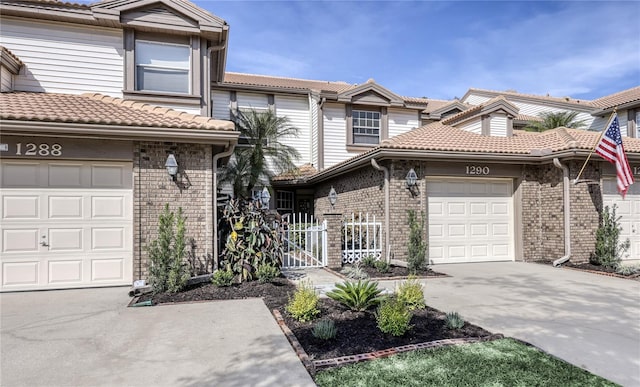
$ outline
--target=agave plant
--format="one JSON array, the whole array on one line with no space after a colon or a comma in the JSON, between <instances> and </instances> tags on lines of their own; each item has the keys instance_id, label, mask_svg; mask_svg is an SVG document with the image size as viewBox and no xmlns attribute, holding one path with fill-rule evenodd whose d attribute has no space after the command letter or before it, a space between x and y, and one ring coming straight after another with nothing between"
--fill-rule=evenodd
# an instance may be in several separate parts
<instances>
[{"instance_id":1,"label":"agave plant","mask_svg":"<svg viewBox=\"0 0 640 387\"><path fill-rule=\"evenodd\" d=\"M373 282L368 280L359 280L355 282L348 281L336 284L336 289L333 290L326 293L328 297L346 306L350 309L356 311L364 311L371 307L379 304L382 298L380 295L382 291L378 286L377 282Z\"/></svg>"}]
</instances>

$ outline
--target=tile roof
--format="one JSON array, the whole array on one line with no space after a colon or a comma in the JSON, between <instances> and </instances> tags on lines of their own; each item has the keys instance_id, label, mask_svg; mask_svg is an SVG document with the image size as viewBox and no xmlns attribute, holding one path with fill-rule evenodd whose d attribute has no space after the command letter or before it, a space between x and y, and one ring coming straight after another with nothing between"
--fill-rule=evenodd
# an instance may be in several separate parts
<instances>
[{"instance_id":1,"label":"tile roof","mask_svg":"<svg viewBox=\"0 0 640 387\"><path fill-rule=\"evenodd\" d=\"M351 89L355 85L340 81L330 82L332 81L322 81L270 76L229 72L226 71L223 84L255 86L270 87L286 89L315 90L335 92L339 93Z\"/></svg>"},{"instance_id":2,"label":"tile roof","mask_svg":"<svg viewBox=\"0 0 640 387\"><path fill-rule=\"evenodd\" d=\"M110 97L95 93L89 93L78 95L47 93L11 92L0 94L0 120L12 120L107 125L132 126L167 128L234 131L234 126L232 122L212 119L153 105Z\"/></svg>"},{"instance_id":3,"label":"tile roof","mask_svg":"<svg viewBox=\"0 0 640 387\"><path fill-rule=\"evenodd\" d=\"M272 181L286 181L304 178L311 176L317 173L317 169L312 165L307 163L303 165L292 171L286 172L272 178Z\"/></svg>"},{"instance_id":4,"label":"tile roof","mask_svg":"<svg viewBox=\"0 0 640 387\"><path fill-rule=\"evenodd\" d=\"M625 90L606 96L596 99L592 101L593 106L604 110L632 102L640 101L640 85L632 88Z\"/></svg>"},{"instance_id":5,"label":"tile roof","mask_svg":"<svg viewBox=\"0 0 640 387\"><path fill-rule=\"evenodd\" d=\"M531 94L527 94L509 90L505 91L500 91L484 89L474 88L470 88L466 94L477 92L485 94L490 94L494 96L498 96L498 95L519 97L547 102L556 102L573 104L583 106L592 106L591 101L587 100L574 99L570 97L555 97L547 95L546 96Z\"/></svg>"},{"instance_id":6,"label":"tile roof","mask_svg":"<svg viewBox=\"0 0 640 387\"><path fill-rule=\"evenodd\" d=\"M70 8L87 9L91 8L92 4L86 4L73 2L69 2L54 0L21 0L22 3L32 3L48 5L60 6Z\"/></svg>"},{"instance_id":7,"label":"tile roof","mask_svg":"<svg viewBox=\"0 0 640 387\"><path fill-rule=\"evenodd\" d=\"M513 154L530 155L542 155L563 150L574 149L588 150L593 148L600 135L599 132L562 128L558 128L540 133L514 130L512 137L484 136L436 122L383 141L379 148L386 149L404 149L434 151L443 151L477 153ZM634 138L624 138L625 151L629 152L640 153L640 139Z\"/></svg>"},{"instance_id":8,"label":"tile roof","mask_svg":"<svg viewBox=\"0 0 640 387\"><path fill-rule=\"evenodd\" d=\"M18 66L22 66L23 64L23 62L14 54L8 49L5 47L0 45L0 55L3 56L7 55L9 57L15 61Z\"/></svg>"}]
</instances>

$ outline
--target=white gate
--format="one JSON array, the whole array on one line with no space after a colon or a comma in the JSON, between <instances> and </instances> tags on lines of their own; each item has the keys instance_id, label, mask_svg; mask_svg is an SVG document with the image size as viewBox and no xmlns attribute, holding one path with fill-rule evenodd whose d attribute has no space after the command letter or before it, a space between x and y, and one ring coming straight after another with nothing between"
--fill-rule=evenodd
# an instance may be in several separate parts
<instances>
[{"instance_id":1,"label":"white gate","mask_svg":"<svg viewBox=\"0 0 640 387\"><path fill-rule=\"evenodd\" d=\"M281 225L284 251L282 266L284 268L309 267L323 267L327 265L327 228L326 221L320 222L312 216L297 214L285 214Z\"/></svg>"},{"instance_id":2,"label":"white gate","mask_svg":"<svg viewBox=\"0 0 640 387\"><path fill-rule=\"evenodd\" d=\"M364 215L360 213L357 215L352 213L351 218L343 222L342 235L342 263L353 263L358 262L367 257L372 256L379 260L382 256L382 223L376 221L375 215L371 216L368 213Z\"/></svg>"}]
</instances>

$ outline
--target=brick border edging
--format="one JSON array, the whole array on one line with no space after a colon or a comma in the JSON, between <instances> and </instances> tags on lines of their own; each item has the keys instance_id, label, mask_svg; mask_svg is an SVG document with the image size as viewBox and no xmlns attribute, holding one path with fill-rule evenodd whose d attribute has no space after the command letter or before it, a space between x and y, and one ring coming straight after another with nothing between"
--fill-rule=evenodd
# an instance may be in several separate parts
<instances>
[{"instance_id":1,"label":"brick border edging","mask_svg":"<svg viewBox=\"0 0 640 387\"><path fill-rule=\"evenodd\" d=\"M371 277L367 279L378 281L406 280L409 277L405 276L397 276L393 277ZM339 272L327 267L323 267L324 270L344 280L349 280L349 278ZM422 279L427 280L425 279L448 278L452 276L445 274L441 273L440 275L430 276L416 276L417 279Z\"/></svg>"},{"instance_id":2,"label":"brick border edging","mask_svg":"<svg viewBox=\"0 0 640 387\"><path fill-rule=\"evenodd\" d=\"M576 271L583 272L605 276L609 277L625 279L630 280L636 280L636 278L640 277L640 275L636 274L628 276L620 275L620 274L601 271L584 269L566 266L561 266L562 269L566 269Z\"/></svg>"},{"instance_id":3,"label":"brick border edging","mask_svg":"<svg viewBox=\"0 0 640 387\"><path fill-rule=\"evenodd\" d=\"M494 334L483 337L476 337L449 339L440 340L407 345L380 350L373 352L344 356L336 358L319 360L311 360L306 352L284 320L281 314L277 309L273 309L272 313L278 324L292 346L300 360L311 375L314 376L317 370L326 369L371 360L385 358L397 354L421 349L438 348L448 346L490 341L504 338L503 334Z\"/></svg>"}]
</instances>

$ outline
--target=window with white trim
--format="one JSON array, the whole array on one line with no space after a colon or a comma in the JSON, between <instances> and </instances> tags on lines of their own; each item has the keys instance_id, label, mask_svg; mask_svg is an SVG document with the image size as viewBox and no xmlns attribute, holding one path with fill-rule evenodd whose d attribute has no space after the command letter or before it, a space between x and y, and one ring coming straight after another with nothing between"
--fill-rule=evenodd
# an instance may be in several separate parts
<instances>
[{"instance_id":1,"label":"window with white trim","mask_svg":"<svg viewBox=\"0 0 640 387\"><path fill-rule=\"evenodd\" d=\"M143 91L156 91L163 92L182 93L186 94L190 93L190 47L187 45L168 43L162 43L140 40L136 40L135 45L135 84L136 90Z\"/></svg>"},{"instance_id":2,"label":"window with white trim","mask_svg":"<svg viewBox=\"0 0 640 387\"><path fill-rule=\"evenodd\" d=\"M381 112L362 110L352 110L353 135L353 144L379 144L380 140L381 116Z\"/></svg>"},{"instance_id":3,"label":"window with white trim","mask_svg":"<svg viewBox=\"0 0 640 387\"><path fill-rule=\"evenodd\" d=\"M278 212L283 213L293 213L294 209L294 196L293 192L287 191L277 191L276 206Z\"/></svg>"}]
</instances>

